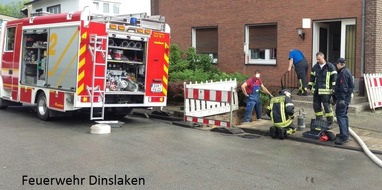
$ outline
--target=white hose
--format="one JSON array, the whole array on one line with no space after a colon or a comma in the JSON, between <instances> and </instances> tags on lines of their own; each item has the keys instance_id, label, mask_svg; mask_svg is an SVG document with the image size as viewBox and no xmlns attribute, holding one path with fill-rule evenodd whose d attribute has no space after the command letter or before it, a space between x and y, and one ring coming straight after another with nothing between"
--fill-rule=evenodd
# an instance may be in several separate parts
<instances>
[{"instance_id":1,"label":"white hose","mask_svg":"<svg viewBox=\"0 0 382 190\"><path fill-rule=\"evenodd\" d=\"M370 151L366 145L354 131L349 127L350 136L351 135L352 135L362 148L368 157L378 165L381 167L382 167L382 160L381 160Z\"/></svg>"}]
</instances>

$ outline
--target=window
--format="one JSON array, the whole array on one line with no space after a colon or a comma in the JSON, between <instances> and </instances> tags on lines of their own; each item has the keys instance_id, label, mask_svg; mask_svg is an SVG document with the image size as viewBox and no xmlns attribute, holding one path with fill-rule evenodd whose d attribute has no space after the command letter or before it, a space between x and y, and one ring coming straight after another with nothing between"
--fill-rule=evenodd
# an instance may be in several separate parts
<instances>
[{"instance_id":1,"label":"window","mask_svg":"<svg viewBox=\"0 0 382 190\"><path fill-rule=\"evenodd\" d=\"M273 24L267 25L249 25L245 27L246 32L245 47L246 57L247 55L246 62L248 64L261 64L272 65L276 64L277 52L277 25Z\"/></svg>"},{"instance_id":2,"label":"window","mask_svg":"<svg viewBox=\"0 0 382 190\"><path fill-rule=\"evenodd\" d=\"M7 32L6 47L6 51L13 51L14 49L15 32L15 30L17 28L13 27L11 28L7 28Z\"/></svg>"},{"instance_id":3,"label":"window","mask_svg":"<svg viewBox=\"0 0 382 190\"><path fill-rule=\"evenodd\" d=\"M193 28L192 31L192 47L194 47L195 48L197 53L201 54L205 54L209 55L212 59L213 63L217 63L218 59L218 32L217 28Z\"/></svg>"},{"instance_id":4,"label":"window","mask_svg":"<svg viewBox=\"0 0 382 190\"><path fill-rule=\"evenodd\" d=\"M54 5L56 6L47 7L47 12L49 12L55 14L61 13L61 6L59 5Z\"/></svg>"},{"instance_id":5,"label":"window","mask_svg":"<svg viewBox=\"0 0 382 190\"><path fill-rule=\"evenodd\" d=\"M119 14L119 4L114 4L113 7L113 13L115 14Z\"/></svg>"},{"instance_id":6,"label":"window","mask_svg":"<svg viewBox=\"0 0 382 190\"><path fill-rule=\"evenodd\" d=\"M99 10L99 2L93 2L93 10L96 12L100 11Z\"/></svg>"},{"instance_id":7,"label":"window","mask_svg":"<svg viewBox=\"0 0 382 190\"><path fill-rule=\"evenodd\" d=\"M36 9L36 12L42 12L43 10L41 7L40 9Z\"/></svg>"},{"instance_id":8,"label":"window","mask_svg":"<svg viewBox=\"0 0 382 190\"><path fill-rule=\"evenodd\" d=\"M103 13L109 13L109 3L103 3Z\"/></svg>"}]
</instances>

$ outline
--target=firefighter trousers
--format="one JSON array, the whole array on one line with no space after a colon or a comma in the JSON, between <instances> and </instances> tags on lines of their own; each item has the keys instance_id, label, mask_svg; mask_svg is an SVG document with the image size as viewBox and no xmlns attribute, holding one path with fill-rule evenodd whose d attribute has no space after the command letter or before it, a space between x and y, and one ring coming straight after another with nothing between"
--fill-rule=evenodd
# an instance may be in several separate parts
<instances>
[{"instance_id":1,"label":"firefighter trousers","mask_svg":"<svg viewBox=\"0 0 382 190\"><path fill-rule=\"evenodd\" d=\"M336 112L337 122L339 127L340 133L340 138L343 140L348 140L349 138L349 126L348 111L348 107L349 105L347 103L343 104L339 104L339 101L337 101L336 106Z\"/></svg>"},{"instance_id":2,"label":"firefighter trousers","mask_svg":"<svg viewBox=\"0 0 382 190\"><path fill-rule=\"evenodd\" d=\"M316 119L323 119L323 117L326 117L328 126L333 124L333 118L334 116L333 111L331 107L330 101L331 95L320 95L316 92L313 97L313 108L315 113ZM324 107L324 113L322 108L322 107Z\"/></svg>"},{"instance_id":3,"label":"firefighter trousers","mask_svg":"<svg viewBox=\"0 0 382 190\"><path fill-rule=\"evenodd\" d=\"M294 65L295 67L295 72L296 72L299 84L299 93L305 93L307 89L307 81L306 77L308 68L308 64L306 60L307 59L302 59L302 60Z\"/></svg>"}]
</instances>

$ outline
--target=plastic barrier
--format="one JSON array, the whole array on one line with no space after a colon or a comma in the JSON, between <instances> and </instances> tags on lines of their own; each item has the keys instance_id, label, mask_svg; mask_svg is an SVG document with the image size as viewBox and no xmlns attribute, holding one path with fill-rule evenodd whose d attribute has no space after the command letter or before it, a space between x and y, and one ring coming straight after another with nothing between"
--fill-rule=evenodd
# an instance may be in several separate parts
<instances>
[{"instance_id":1,"label":"plastic barrier","mask_svg":"<svg viewBox=\"0 0 382 190\"><path fill-rule=\"evenodd\" d=\"M366 87L370 109L372 109L374 112L376 108L381 107L382 107L382 74L364 74L365 87Z\"/></svg>"},{"instance_id":2,"label":"plastic barrier","mask_svg":"<svg viewBox=\"0 0 382 190\"><path fill-rule=\"evenodd\" d=\"M232 127L232 111L238 109L238 95L236 90L237 86L236 78L235 80L229 80L214 82L197 83L197 82L188 84L184 83L184 95L185 99L184 106L184 121L189 122L206 124L210 124L218 126L227 127ZM224 121L208 119L204 117L222 114L224 113L230 113L230 121Z\"/></svg>"}]
</instances>

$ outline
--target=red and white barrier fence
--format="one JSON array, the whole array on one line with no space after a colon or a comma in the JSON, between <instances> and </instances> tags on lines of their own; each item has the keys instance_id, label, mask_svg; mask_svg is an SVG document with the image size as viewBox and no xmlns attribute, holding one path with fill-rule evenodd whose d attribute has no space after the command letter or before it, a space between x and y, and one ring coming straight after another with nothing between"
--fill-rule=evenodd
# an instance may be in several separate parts
<instances>
[{"instance_id":1,"label":"red and white barrier fence","mask_svg":"<svg viewBox=\"0 0 382 190\"><path fill-rule=\"evenodd\" d=\"M374 112L376 108L381 107L382 107L382 74L364 74L364 79L368 97L368 99L370 107Z\"/></svg>"},{"instance_id":2,"label":"red and white barrier fence","mask_svg":"<svg viewBox=\"0 0 382 190\"><path fill-rule=\"evenodd\" d=\"M229 80L214 82L197 83L197 82L188 84L184 83L184 96L185 100L184 107L184 120L190 122L206 124L210 124L218 126L227 127L232 127L232 111L238 109L238 95L236 90L237 86L236 78L233 80ZM227 113L230 112L230 121L223 121L208 119L203 117L211 116L219 114Z\"/></svg>"}]
</instances>

